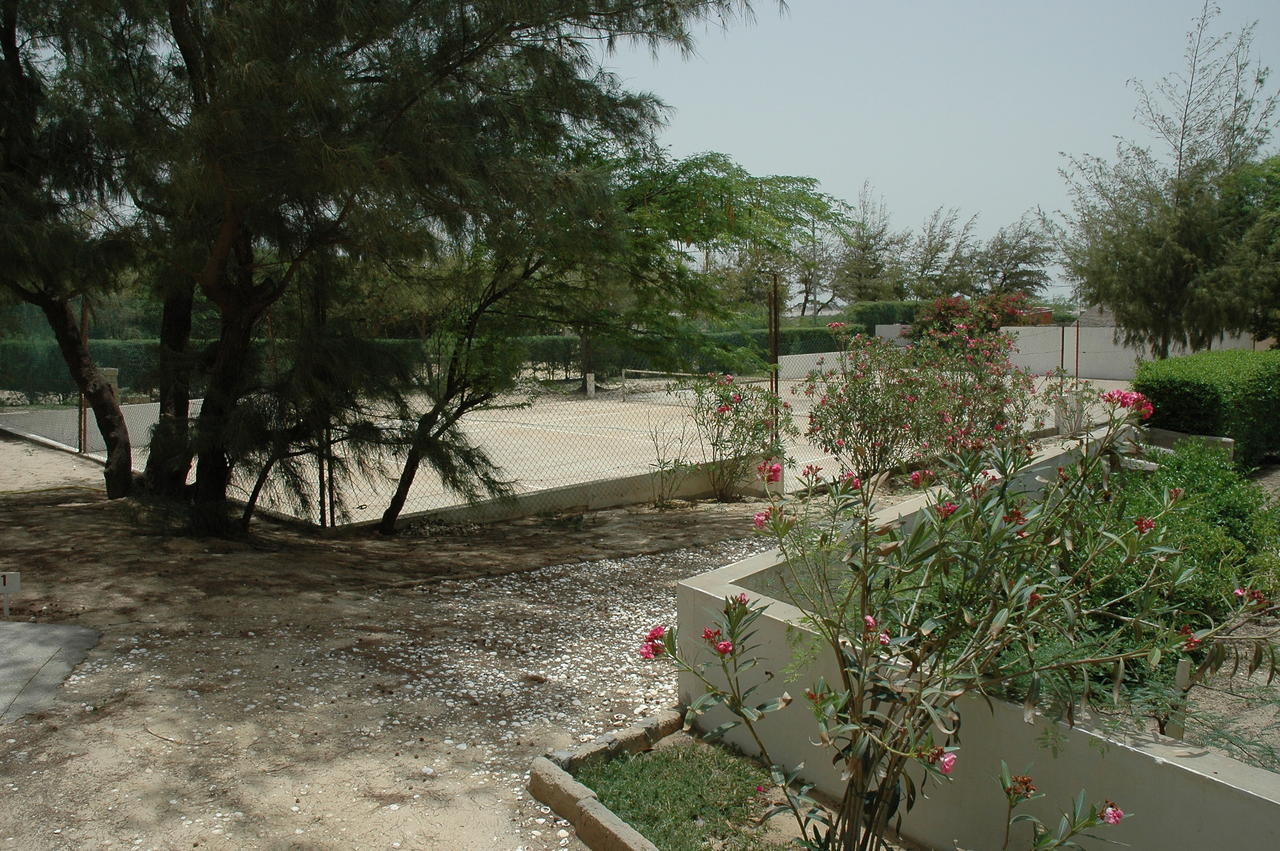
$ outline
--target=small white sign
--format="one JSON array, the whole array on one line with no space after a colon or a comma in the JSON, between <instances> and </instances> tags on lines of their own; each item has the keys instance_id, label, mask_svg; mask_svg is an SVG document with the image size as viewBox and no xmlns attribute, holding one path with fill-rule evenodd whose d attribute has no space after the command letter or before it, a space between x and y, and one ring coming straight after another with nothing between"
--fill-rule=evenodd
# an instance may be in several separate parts
<instances>
[{"instance_id":1,"label":"small white sign","mask_svg":"<svg viewBox=\"0 0 1280 851\"><path fill-rule=\"evenodd\" d=\"M16 593L20 590L20 573L16 572L0 572L0 598L3 602L2 610L4 618L8 619L10 606L9 602L11 594Z\"/></svg>"}]
</instances>

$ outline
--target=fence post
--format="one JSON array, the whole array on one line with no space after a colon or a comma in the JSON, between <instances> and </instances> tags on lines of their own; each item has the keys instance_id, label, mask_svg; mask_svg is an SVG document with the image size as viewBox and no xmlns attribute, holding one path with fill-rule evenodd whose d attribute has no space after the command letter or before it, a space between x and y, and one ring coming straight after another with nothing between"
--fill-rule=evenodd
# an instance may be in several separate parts
<instances>
[{"instance_id":1,"label":"fence post","mask_svg":"<svg viewBox=\"0 0 1280 851\"><path fill-rule=\"evenodd\" d=\"M85 395L82 391L79 396L78 427L78 438L77 451L80 455L87 451L87 429L88 425L87 410L87 400ZM86 352L88 344L89 313L86 295L81 297L81 307L80 332L85 344Z\"/></svg>"},{"instance_id":2,"label":"fence post","mask_svg":"<svg viewBox=\"0 0 1280 851\"><path fill-rule=\"evenodd\" d=\"M772 439L775 445L780 441L780 434L778 400L780 391L779 380L779 355L780 317L781 309L779 287L779 277L776 271L772 273L772 284L769 294L769 320L768 333L770 373L769 380L771 399Z\"/></svg>"},{"instance_id":3,"label":"fence post","mask_svg":"<svg viewBox=\"0 0 1280 851\"><path fill-rule=\"evenodd\" d=\"M1166 725L1166 734L1170 737L1181 741L1185 737L1187 694L1191 685L1191 677L1190 660L1185 658L1178 661L1175 677L1175 685L1179 693L1172 708L1169 721Z\"/></svg>"}]
</instances>

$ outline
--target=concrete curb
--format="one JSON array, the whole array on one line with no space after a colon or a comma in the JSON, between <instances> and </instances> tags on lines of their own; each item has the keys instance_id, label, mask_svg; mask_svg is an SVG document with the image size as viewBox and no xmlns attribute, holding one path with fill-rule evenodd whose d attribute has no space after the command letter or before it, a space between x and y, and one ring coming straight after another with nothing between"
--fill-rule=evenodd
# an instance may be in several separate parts
<instances>
[{"instance_id":1,"label":"concrete curb","mask_svg":"<svg viewBox=\"0 0 1280 851\"><path fill-rule=\"evenodd\" d=\"M682 727L683 714L676 710L667 710L627 729L603 735L575 750L559 750L535 759L531 767L528 788L533 797L552 808L555 813L573 824L579 838L594 851L659 851L654 845L600 802L594 791L580 783L570 774L589 761L610 759L623 754L642 752Z\"/></svg>"}]
</instances>

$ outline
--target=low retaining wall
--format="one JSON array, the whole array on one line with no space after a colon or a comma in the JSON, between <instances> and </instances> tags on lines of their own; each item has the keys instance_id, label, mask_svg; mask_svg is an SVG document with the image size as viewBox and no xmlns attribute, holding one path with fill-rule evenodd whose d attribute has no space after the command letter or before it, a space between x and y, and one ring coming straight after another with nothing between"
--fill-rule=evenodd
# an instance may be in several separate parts
<instances>
[{"instance_id":1,"label":"low retaining wall","mask_svg":"<svg viewBox=\"0 0 1280 851\"><path fill-rule=\"evenodd\" d=\"M492 499L437 509L401 514L399 521L426 519L443 523L491 523L537 515L586 512L654 502L655 497L653 472L575 484L520 494L504 499ZM690 472L678 488L668 496L674 499L704 499L715 496L703 464L697 469ZM742 495L764 497L766 493L763 484L750 478L738 489ZM375 519L343 525L345 529L374 526L381 521Z\"/></svg>"},{"instance_id":2,"label":"low retaining wall","mask_svg":"<svg viewBox=\"0 0 1280 851\"><path fill-rule=\"evenodd\" d=\"M1002 758L1014 773L1031 773L1046 797L1020 806L1052 827L1082 788L1087 801L1115 800L1132 818L1097 831L1107 838L1141 849L1270 848L1280 846L1280 776L1174 740L1150 738L1119 741L1041 718L1026 724L1020 707L973 697L962 701L961 751L950 782L931 782L913 811L903 814L901 835L935 849L999 849L1004 833L1005 800L997 779ZM814 637L798 608L761 592L771 586L768 576L779 565L780 555L775 549L679 583L677 590L677 616L684 642L683 651L693 657L703 649L697 637L723 605L723 598L745 592L770 606L755 625L760 658L758 683L767 675L775 678L759 691L761 701L785 691L798 696L820 676L838 682L836 659L825 652L804 666L793 665L793 652ZM844 787L829 751L812 743L815 728L807 702L800 698L785 709L765 716L757 726L773 757L789 766L805 763L802 775L825 795L838 799ZM929 501L923 495L878 513L879 520L909 519ZM701 694L701 685L691 674L680 675L680 700L687 704ZM757 750L744 727L729 732L727 740L751 754ZM1063 460L1066 449L1042 453L1034 468L1051 469ZM701 717L699 727L710 730L730 717L722 707ZM1012 847L1025 847L1030 825L1020 825ZM1042 745L1048 733L1059 742L1055 753ZM1102 843L1080 839L1081 846L1101 849Z\"/></svg>"},{"instance_id":3,"label":"low retaining wall","mask_svg":"<svg viewBox=\"0 0 1280 851\"><path fill-rule=\"evenodd\" d=\"M1109 326L1095 327L1071 325L1067 326L1009 326L999 329L1015 338L1016 351L1012 358L1016 365L1033 373L1042 374L1059 368L1076 377L1104 380L1133 380L1138 360L1149 358L1149 352L1117 341L1119 329ZM1240 335L1222 335L1214 344L1214 349L1254 349L1256 343L1251 337ZM875 325L875 334L904 346L908 341L901 333L910 326L899 324ZM1184 346L1174 346L1169 356L1176 356L1190 353Z\"/></svg>"}]
</instances>

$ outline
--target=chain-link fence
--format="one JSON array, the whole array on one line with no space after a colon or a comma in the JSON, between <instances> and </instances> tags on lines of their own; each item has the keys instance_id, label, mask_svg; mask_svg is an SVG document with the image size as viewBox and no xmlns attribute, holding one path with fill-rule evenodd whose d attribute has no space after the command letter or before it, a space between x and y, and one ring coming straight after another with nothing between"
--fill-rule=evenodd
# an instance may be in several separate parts
<instances>
[{"instance_id":1,"label":"chain-link fence","mask_svg":"<svg viewBox=\"0 0 1280 851\"><path fill-rule=\"evenodd\" d=\"M407 518L428 514L452 522L500 519L523 515L573 511L656 501L666 496L704 495L692 466L709 459L690 417L692 394L679 386L685 375L631 371L588 392L583 388L548 390L502 400L511 406L471 412L461 422L467 440L482 448L510 484L514 499L471 502L445 486L439 475L426 464L418 471L400 516ZM332 446L332 454L348 463L338 465L341 475L315 456L301 456L273 471L257 500L264 511L325 526L379 521L396 490L404 459L389 451L351 459L341 441ZM0 409L0 428L73 450L81 447L79 413L75 407ZM135 470L145 468L147 442L158 417L158 404L122 405L133 445ZM257 478L257 470L240 470L229 490L232 498L248 500ZM87 456L105 459L105 446L90 414L83 449ZM801 438L787 448L797 466L822 461L817 451ZM806 398L788 393L793 382L784 381L780 391L796 408L797 422L803 423ZM739 383L768 383L766 378L738 378Z\"/></svg>"}]
</instances>

